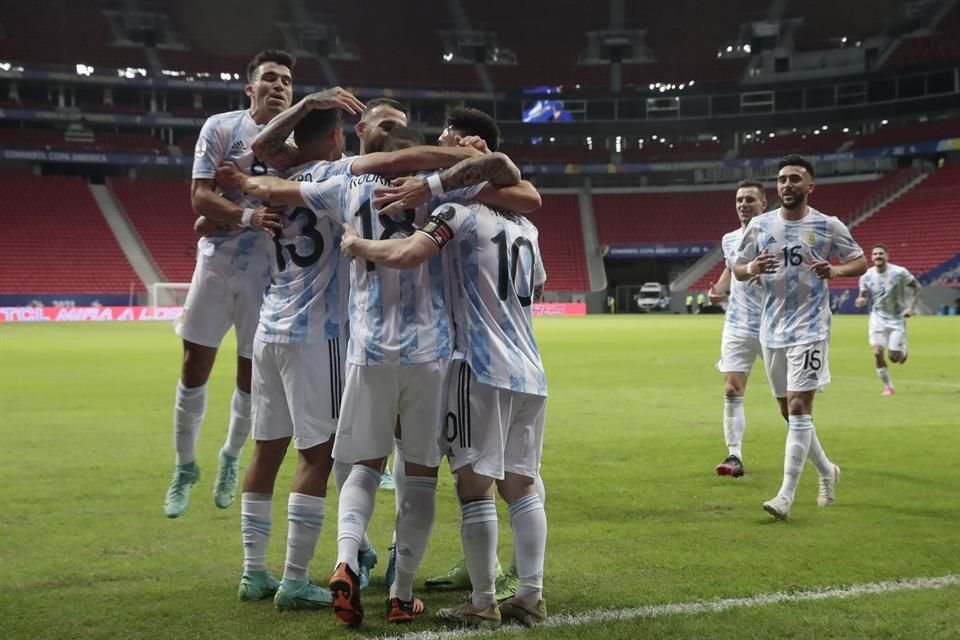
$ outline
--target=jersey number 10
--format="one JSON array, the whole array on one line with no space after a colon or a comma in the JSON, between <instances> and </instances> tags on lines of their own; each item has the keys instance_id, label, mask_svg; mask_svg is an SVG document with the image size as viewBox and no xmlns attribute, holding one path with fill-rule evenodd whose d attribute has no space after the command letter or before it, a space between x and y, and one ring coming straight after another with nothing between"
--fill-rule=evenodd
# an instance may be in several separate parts
<instances>
[{"instance_id":1,"label":"jersey number 10","mask_svg":"<svg viewBox=\"0 0 960 640\"><path fill-rule=\"evenodd\" d=\"M534 289L534 279L533 266L535 259L533 248L529 240L523 237L517 237L508 251L506 231L501 231L490 240L498 247L498 296L500 300L506 301L509 291L509 283L513 281L516 290L516 281L519 264L519 257L522 249L528 250L530 258L530 273L522 275L529 278L529 286L527 290L531 295L523 296L516 294L522 307L530 306L532 300L531 296Z\"/></svg>"}]
</instances>

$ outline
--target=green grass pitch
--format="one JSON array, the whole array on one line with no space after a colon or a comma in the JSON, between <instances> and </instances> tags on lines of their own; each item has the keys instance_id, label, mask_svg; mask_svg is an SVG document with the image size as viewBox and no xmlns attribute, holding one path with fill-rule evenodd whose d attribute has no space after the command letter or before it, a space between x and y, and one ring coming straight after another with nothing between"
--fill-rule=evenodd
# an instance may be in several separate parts
<instances>
[{"instance_id":1,"label":"green grass pitch","mask_svg":"<svg viewBox=\"0 0 960 640\"><path fill-rule=\"evenodd\" d=\"M844 469L834 507L816 508L816 473L807 465L790 520L776 523L759 506L776 492L781 478L784 428L759 365L746 393L745 478L717 478L712 468L723 459L721 375L715 371L722 318L714 316L538 318L536 331L548 373L551 394L543 464L549 525L545 596L551 614L690 602L960 573L960 319L929 316L910 320L910 362L891 368L897 394L883 399L866 340L866 317L836 317L830 355L833 383L816 401L814 420L826 452ZM382 558L364 600L369 615L359 633L340 628L329 612L277 613L270 602L242 604L234 599L242 564L238 502L226 511L215 508L211 495L217 452L223 440L234 373L234 348L229 337L214 372L197 458L204 472L184 518L164 519L161 507L172 464L171 412L181 348L168 323L0 325L0 616L3 638L325 638L368 637L440 629L430 616L399 630L384 623L382 574L394 510L392 493L380 491L371 531ZM561 638L960 638L960 586L937 589L744 607L718 613L679 615L497 635ZM444 571L460 554L458 515L448 474L442 469L436 525L418 581ZM281 574L286 533L285 506L293 466L288 462L278 483L268 563L275 574ZM326 522L311 570L316 581L326 583L335 556L336 500L332 480ZM431 611L455 602L457 594L437 595L417 589ZM508 563L511 546L506 510L501 503L501 560Z\"/></svg>"}]
</instances>

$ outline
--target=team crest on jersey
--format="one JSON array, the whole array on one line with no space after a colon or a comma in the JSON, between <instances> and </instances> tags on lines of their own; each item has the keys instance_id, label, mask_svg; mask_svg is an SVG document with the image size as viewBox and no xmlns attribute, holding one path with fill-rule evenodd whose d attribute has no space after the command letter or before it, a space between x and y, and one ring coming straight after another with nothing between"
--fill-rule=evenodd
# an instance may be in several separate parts
<instances>
[{"instance_id":1,"label":"team crest on jersey","mask_svg":"<svg viewBox=\"0 0 960 640\"><path fill-rule=\"evenodd\" d=\"M817 237L816 233L811 231L804 239L804 241L807 245L812 247L816 245L817 241Z\"/></svg>"},{"instance_id":2,"label":"team crest on jersey","mask_svg":"<svg viewBox=\"0 0 960 640\"><path fill-rule=\"evenodd\" d=\"M452 220L455 214L455 209L451 206L445 206L439 211L434 214L434 216L442 220Z\"/></svg>"}]
</instances>

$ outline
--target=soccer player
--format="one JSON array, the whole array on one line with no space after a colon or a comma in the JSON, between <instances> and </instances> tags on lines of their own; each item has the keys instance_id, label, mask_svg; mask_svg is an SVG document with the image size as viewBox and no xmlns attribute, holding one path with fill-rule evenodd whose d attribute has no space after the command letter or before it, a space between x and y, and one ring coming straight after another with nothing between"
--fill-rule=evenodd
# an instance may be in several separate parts
<instances>
[{"instance_id":1,"label":"soccer player","mask_svg":"<svg viewBox=\"0 0 960 640\"><path fill-rule=\"evenodd\" d=\"M294 166L301 164L300 153L296 146L287 144L287 138L297 124L312 107L304 100L285 112L278 118L271 122L271 126L254 142L254 149L267 165L279 171L284 171ZM360 144L360 156L382 151L387 137L394 129L407 127L407 111L405 106L394 100L387 98L378 98L369 101L362 110L360 120L355 128ZM389 467L385 467L381 477L380 488L392 490L395 486ZM345 480L350 468L338 463L334 468L338 490ZM367 577L363 574L362 580L366 581Z\"/></svg>"},{"instance_id":2,"label":"soccer player","mask_svg":"<svg viewBox=\"0 0 960 640\"><path fill-rule=\"evenodd\" d=\"M331 605L330 593L309 581L308 570L324 520L325 499L342 385L343 364L341 338L345 329L346 269L337 253L341 234L339 219L292 207L284 212L282 228L276 231L269 249L271 276L254 342L252 382L254 453L243 482L241 526L244 550L244 571L238 590L239 600L259 600L273 595L278 610L313 609ZM294 137L303 159L316 159L293 170L288 180L307 183L350 172L351 162L332 162L341 158L344 140L340 109L315 109L299 123ZM267 572L265 557L272 523L272 498L276 477L291 439L298 452L298 464L288 502L287 554L282 582L278 584ZM244 175L235 169L231 186L242 188ZM230 172L217 172L218 183L225 183Z\"/></svg>"},{"instance_id":3,"label":"soccer player","mask_svg":"<svg viewBox=\"0 0 960 640\"><path fill-rule=\"evenodd\" d=\"M885 348L892 362L903 364L907 358L907 342L906 319L912 316L920 294L921 286L917 279L905 268L888 262L888 247L882 243L874 245L871 254L873 265L859 280L859 294L855 301L857 307L865 307L869 295L874 301L870 312L868 329L870 344L873 350L877 373L884 385L882 396L892 396L895 391L884 357ZM908 305L906 288L912 289L912 297Z\"/></svg>"},{"instance_id":4,"label":"soccer player","mask_svg":"<svg viewBox=\"0 0 960 640\"><path fill-rule=\"evenodd\" d=\"M236 379L226 440L218 455L218 468L213 497L218 508L227 508L235 498L239 456L250 431L250 387L252 344L261 300L268 281L267 235L250 226L255 216L262 218L264 212L240 193L218 190L214 182L216 167L229 159L249 173L266 173L266 168L254 155L250 147L255 136L266 123L289 106L292 98L292 74L295 58L282 50L263 50L247 64L245 93L250 99L250 109L213 115L203 125L196 145L190 201L198 215L214 220L232 219L244 225L226 225L215 236L199 238L197 263L182 314L175 327L183 342L183 364L175 396L174 418L175 470L165 498L164 511L167 517L178 518L187 509L191 487L199 480L200 470L196 460L196 443L207 402L207 383L220 343L232 324L236 329L238 358Z\"/></svg>"},{"instance_id":5,"label":"soccer player","mask_svg":"<svg viewBox=\"0 0 960 640\"><path fill-rule=\"evenodd\" d=\"M472 146L485 153L498 150L501 133L492 117L478 109L468 108L454 108L448 115L447 124L438 140L439 146ZM419 178L401 178L394 181L391 187L378 190L376 203L384 213L391 213L410 206L418 206L428 202L431 197L430 188ZM516 187L498 188L488 185L476 195L476 200L495 207L517 210L523 213L539 209L541 201L536 190L528 181L523 181ZM425 583L426 589L449 590L469 589L471 586L465 560L460 560L444 574L428 579ZM503 600L515 594L519 583L515 560L505 574L497 562L497 600ZM516 204L503 198L506 193L531 199L532 205L524 209L515 209ZM392 547L386 577L388 586L392 581L396 548ZM402 452L398 451L394 458L394 476L402 477ZM538 493L545 502L545 490L538 474L535 484ZM397 504L402 502L402 485L398 485Z\"/></svg>"},{"instance_id":6,"label":"soccer player","mask_svg":"<svg viewBox=\"0 0 960 640\"><path fill-rule=\"evenodd\" d=\"M840 475L840 468L830 461L817 440L812 417L815 393L830 382L828 355L831 319L828 279L858 276L866 271L866 259L846 226L835 217L825 215L808 205L807 199L814 189L814 169L809 161L797 155L788 155L780 161L777 187L782 207L753 219L744 232L732 273L739 281L747 281L757 274L764 291L760 338L768 381L788 423L782 486L775 497L763 503L763 508L777 519L786 519L790 512L804 463L809 455L819 474L818 506L828 506L835 501L835 487ZM839 258L840 265L831 264L833 258Z\"/></svg>"},{"instance_id":7,"label":"soccer player","mask_svg":"<svg viewBox=\"0 0 960 640\"><path fill-rule=\"evenodd\" d=\"M462 515L461 536L472 589L471 597L457 606L437 611L439 619L466 625L491 628L499 626L502 617L531 627L546 619L546 607L542 595L546 529L544 506L534 486L539 470L547 392L545 375L529 321L529 307L546 280L534 226L520 215L479 205L446 204L437 209L419 232L403 240L370 241L346 230L342 247L344 253L396 268L412 268L431 258L451 242L450 262L455 281L453 305L458 353L464 353L464 359L453 361L448 383L447 410L442 440L456 477ZM509 507L514 535L519 582L517 594L498 605L495 597L498 529L494 493L495 484Z\"/></svg>"},{"instance_id":8,"label":"soccer player","mask_svg":"<svg viewBox=\"0 0 960 640\"><path fill-rule=\"evenodd\" d=\"M717 475L739 477L744 474L742 444L746 423L743 399L750 371L761 350L759 338L762 303L762 289L749 283L742 283L731 278L731 270L736 258L736 252L749 221L764 212L767 203L762 183L751 180L744 180L738 184L735 197L737 215L740 221L740 228L724 235L721 242L725 268L715 285L711 285L708 294L711 304L719 304L729 292L721 345L721 358L717 365L724 378L724 398L723 431L728 450L728 457L715 468Z\"/></svg>"}]
</instances>

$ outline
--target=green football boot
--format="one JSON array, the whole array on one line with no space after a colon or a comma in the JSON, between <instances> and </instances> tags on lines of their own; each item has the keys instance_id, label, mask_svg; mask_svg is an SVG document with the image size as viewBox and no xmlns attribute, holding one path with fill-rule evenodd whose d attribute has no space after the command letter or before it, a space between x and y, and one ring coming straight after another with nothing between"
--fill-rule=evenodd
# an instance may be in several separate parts
<instances>
[{"instance_id":1,"label":"green football boot","mask_svg":"<svg viewBox=\"0 0 960 640\"><path fill-rule=\"evenodd\" d=\"M165 498L164 509L165 515L169 518L176 518L180 516L186 511L189 501L189 496L192 486L197 483L200 477L200 470L196 462L175 466L173 476Z\"/></svg>"}]
</instances>

